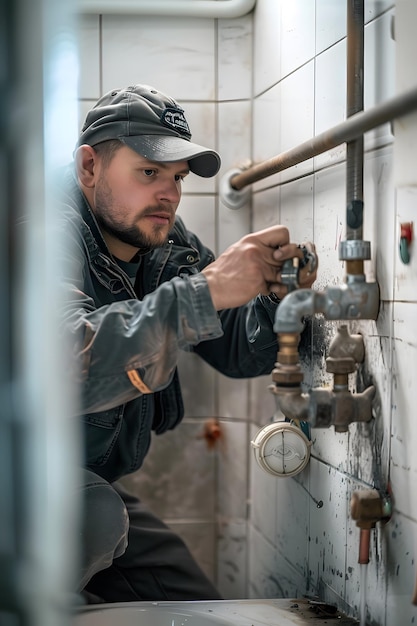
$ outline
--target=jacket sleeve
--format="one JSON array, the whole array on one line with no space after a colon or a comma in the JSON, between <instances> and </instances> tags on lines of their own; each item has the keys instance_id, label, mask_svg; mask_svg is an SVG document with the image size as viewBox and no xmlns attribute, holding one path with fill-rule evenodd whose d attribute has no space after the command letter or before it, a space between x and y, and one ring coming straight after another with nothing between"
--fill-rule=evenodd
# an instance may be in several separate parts
<instances>
[{"instance_id":1,"label":"jacket sleeve","mask_svg":"<svg viewBox=\"0 0 417 626\"><path fill-rule=\"evenodd\" d=\"M72 356L73 378L83 387L80 413L102 411L122 404L144 393L152 393L165 388L171 382L176 368L179 350L191 350L194 345L217 338L222 334L220 319L213 306L205 277L200 273L191 276L175 277L161 285L141 301L133 298L98 307L91 296L85 293L84 274L90 270L82 242L74 241L78 249L69 254L63 264L64 270L62 285L64 290L62 324L66 345L71 346Z\"/></svg>"}]
</instances>

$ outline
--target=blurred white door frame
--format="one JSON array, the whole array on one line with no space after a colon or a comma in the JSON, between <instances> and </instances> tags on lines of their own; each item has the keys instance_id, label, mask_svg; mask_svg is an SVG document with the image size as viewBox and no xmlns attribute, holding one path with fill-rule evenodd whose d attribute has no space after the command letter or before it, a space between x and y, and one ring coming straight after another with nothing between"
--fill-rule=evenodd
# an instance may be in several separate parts
<instances>
[{"instance_id":1,"label":"blurred white door frame","mask_svg":"<svg viewBox=\"0 0 417 626\"><path fill-rule=\"evenodd\" d=\"M72 1L38 0L1 0L0 5L1 110L2 140L0 148L1 193L0 214L0 416L0 623L4 626L65 626L72 599L70 593L77 552L76 536L79 508L75 487L79 445L76 421L70 418L76 401L67 382L67 354L58 334L58 296L59 272L55 252L60 243L49 235L55 218L56 205L52 186L55 166L69 159L76 140L77 56L74 5ZM16 226L16 220L28 216L28 227Z\"/></svg>"}]
</instances>

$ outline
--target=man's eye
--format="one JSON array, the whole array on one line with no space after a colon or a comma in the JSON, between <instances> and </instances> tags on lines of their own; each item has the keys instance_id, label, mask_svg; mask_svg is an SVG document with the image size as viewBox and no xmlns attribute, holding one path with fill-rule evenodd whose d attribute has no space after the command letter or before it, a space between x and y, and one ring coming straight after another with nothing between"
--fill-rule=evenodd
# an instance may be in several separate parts
<instances>
[{"instance_id":1,"label":"man's eye","mask_svg":"<svg viewBox=\"0 0 417 626\"><path fill-rule=\"evenodd\" d=\"M146 177L151 177L156 174L154 169L145 169L143 171Z\"/></svg>"},{"instance_id":2,"label":"man's eye","mask_svg":"<svg viewBox=\"0 0 417 626\"><path fill-rule=\"evenodd\" d=\"M176 181L184 181L185 177L185 175L176 175L175 178Z\"/></svg>"}]
</instances>

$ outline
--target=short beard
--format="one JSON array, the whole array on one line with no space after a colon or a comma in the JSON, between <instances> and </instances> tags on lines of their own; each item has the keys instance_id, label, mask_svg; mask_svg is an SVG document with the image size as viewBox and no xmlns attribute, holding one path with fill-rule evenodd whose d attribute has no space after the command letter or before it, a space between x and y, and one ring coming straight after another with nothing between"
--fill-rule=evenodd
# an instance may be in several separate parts
<instances>
[{"instance_id":1,"label":"short beard","mask_svg":"<svg viewBox=\"0 0 417 626\"><path fill-rule=\"evenodd\" d=\"M117 239L138 249L145 250L143 249L150 250L160 247L165 244L169 237L165 237L163 241L159 240L157 241L152 236L152 238L143 233L138 227L134 227L121 229L120 227L114 226L99 214L96 215L96 220L101 230L113 236Z\"/></svg>"},{"instance_id":2,"label":"short beard","mask_svg":"<svg viewBox=\"0 0 417 626\"><path fill-rule=\"evenodd\" d=\"M96 206L95 214L96 220L101 230L113 236L117 239L125 243L141 250L145 249L150 250L163 246L168 241L168 235L162 239L151 237L142 232L140 228L136 226L130 227L124 227L109 218L110 208L115 206L111 190L102 174L97 185L95 202ZM155 212L155 207L148 207L144 211L144 216L148 211L150 215ZM156 232L164 227L159 228L155 226Z\"/></svg>"}]
</instances>

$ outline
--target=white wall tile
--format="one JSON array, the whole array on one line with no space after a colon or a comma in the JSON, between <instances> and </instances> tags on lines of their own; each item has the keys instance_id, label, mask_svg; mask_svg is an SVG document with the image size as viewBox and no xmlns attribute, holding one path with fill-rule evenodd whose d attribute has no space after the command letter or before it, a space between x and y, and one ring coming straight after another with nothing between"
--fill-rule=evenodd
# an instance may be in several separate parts
<instances>
[{"instance_id":1,"label":"white wall tile","mask_svg":"<svg viewBox=\"0 0 417 626\"><path fill-rule=\"evenodd\" d=\"M392 157L392 147L388 146L382 149L365 154L364 165L364 214L363 239L371 242L371 260L365 263L365 272L369 281L377 280L380 290L380 297L384 300L392 300L393 296L394 264L395 255L390 252L396 250L395 233L395 198L392 172L393 168Z\"/></svg>"},{"instance_id":2,"label":"white wall tile","mask_svg":"<svg viewBox=\"0 0 417 626\"><path fill-rule=\"evenodd\" d=\"M229 418L239 418L243 419L247 418L248 410L248 379L232 379L225 376L220 376L218 381L219 405L219 416Z\"/></svg>"},{"instance_id":3,"label":"white wall tile","mask_svg":"<svg viewBox=\"0 0 417 626\"><path fill-rule=\"evenodd\" d=\"M281 96L279 104L279 111L281 127L280 134L280 152L285 152L312 138L314 133L314 62L310 62L284 79L281 83ZM281 177L282 181L309 173L314 162L310 159L282 172ZM276 115L276 111L269 122L273 125Z\"/></svg>"},{"instance_id":4,"label":"white wall tile","mask_svg":"<svg viewBox=\"0 0 417 626\"><path fill-rule=\"evenodd\" d=\"M343 597L345 588L345 576L346 556L345 547L346 541L347 501L347 481L345 475L326 465L312 458L310 462L310 490L316 500L322 501L323 505L319 508L313 501L310 505L309 575L313 590L319 595L320 599L330 602Z\"/></svg>"},{"instance_id":5,"label":"white wall tile","mask_svg":"<svg viewBox=\"0 0 417 626\"><path fill-rule=\"evenodd\" d=\"M346 3L342 2L335 2L332 0L316 0L316 54L318 54L341 39L346 36L347 28L346 29L347 21ZM364 15L365 23L369 23L395 4L392 0L365 0Z\"/></svg>"},{"instance_id":6,"label":"white wall tile","mask_svg":"<svg viewBox=\"0 0 417 626\"><path fill-rule=\"evenodd\" d=\"M249 537L249 561L250 565L249 576L249 598L299 598L303 596L305 592L305 577L299 575L299 571L290 560L285 560L285 557L275 552L273 547L255 528L251 527ZM293 621L294 614L290 614L289 619ZM264 623L277 623L273 618L271 622L267 621ZM288 620L288 624L292 623Z\"/></svg>"},{"instance_id":7,"label":"white wall tile","mask_svg":"<svg viewBox=\"0 0 417 626\"><path fill-rule=\"evenodd\" d=\"M178 365L180 380L185 382L182 387L184 404L185 415L193 417L211 417L216 415L215 406L216 372L196 354L184 352L180 354ZM192 385L187 385L185 381L192 381Z\"/></svg>"},{"instance_id":8,"label":"white wall tile","mask_svg":"<svg viewBox=\"0 0 417 626\"><path fill-rule=\"evenodd\" d=\"M277 155L281 152L281 114L280 110L281 94L281 83L273 87L254 100L253 107L253 161L255 164L260 163ZM254 184L252 189L255 191L277 184L281 179L281 174L279 173L267 177L267 178Z\"/></svg>"},{"instance_id":9,"label":"white wall tile","mask_svg":"<svg viewBox=\"0 0 417 626\"><path fill-rule=\"evenodd\" d=\"M221 172L223 174L231 170L236 168L240 169L246 167L250 164L251 156L251 134L252 130L251 117L251 104L249 100L235 102L224 102L219 104L218 109L218 118L219 150L222 161Z\"/></svg>"},{"instance_id":10,"label":"white wall tile","mask_svg":"<svg viewBox=\"0 0 417 626\"><path fill-rule=\"evenodd\" d=\"M291 3L273 0L258 0L256 5L254 39L255 44L254 53L254 76L255 96L270 87L314 57L315 45L315 3L308 0L300 0Z\"/></svg>"},{"instance_id":11,"label":"white wall tile","mask_svg":"<svg viewBox=\"0 0 417 626\"><path fill-rule=\"evenodd\" d=\"M233 243L237 241L250 232L250 204L248 203L238 210L232 210L227 207L219 200L217 237L218 245L217 253L220 254Z\"/></svg>"},{"instance_id":12,"label":"white wall tile","mask_svg":"<svg viewBox=\"0 0 417 626\"><path fill-rule=\"evenodd\" d=\"M314 237L313 226L313 212L314 196L313 191L314 181L312 176L308 176L286 184L281 186L281 216L280 223L288 227L290 234L291 241L298 243L309 241L313 241Z\"/></svg>"},{"instance_id":13,"label":"white wall tile","mask_svg":"<svg viewBox=\"0 0 417 626\"><path fill-rule=\"evenodd\" d=\"M320 290L329 285L341 284L345 276L345 269L342 261L339 261L339 243L346 238L346 212L345 167L343 163L321 171L315 174L314 201L314 240L319 258L319 264L318 275L315 288Z\"/></svg>"},{"instance_id":14,"label":"white wall tile","mask_svg":"<svg viewBox=\"0 0 417 626\"><path fill-rule=\"evenodd\" d=\"M218 454L218 513L219 519L225 521L230 520L245 519L247 514L247 500L249 456L251 452L249 445L249 427L247 421L227 420L220 418L222 437L217 446Z\"/></svg>"},{"instance_id":15,"label":"white wall tile","mask_svg":"<svg viewBox=\"0 0 417 626\"><path fill-rule=\"evenodd\" d=\"M243 599L247 598L247 554L248 550L247 529L247 525L246 518L242 520L222 520L219 524L218 553L217 557L218 561L217 584L220 592L224 599Z\"/></svg>"},{"instance_id":16,"label":"white wall tile","mask_svg":"<svg viewBox=\"0 0 417 626\"><path fill-rule=\"evenodd\" d=\"M258 98L254 104L254 162L259 162L276 156L281 153L289 150L310 139L314 133L314 63L310 62L283 80L276 86ZM255 184L254 189L258 190L279 181L284 181L308 173L312 166L312 159L308 160L267 178Z\"/></svg>"},{"instance_id":17,"label":"white wall tile","mask_svg":"<svg viewBox=\"0 0 417 626\"><path fill-rule=\"evenodd\" d=\"M151 448L144 463L143 469L124 478L123 483L144 501L154 513L164 519L179 520L186 518L196 520L214 521L215 501L214 477L215 473L217 451L209 449L203 435L203 422L199 420L183 420L176 429L166 432L161 436L153 435ZM185 485L183 477L188 477Z\"/></svg>"},{"instance_id":18,"label":"white wall tile","mask_svg":"<svg viewBox=\"0 0 417 626\"><path fill-rule=\"evenodd\" d=\"M209 149L216 150L216 111L214 103L206 102L199 103L189 102L182 102L181 100L177 101L184 110L192 135L192 141ZM198 193L214 193L216 185L216 177L206 178L194 175L188 176L183 184L183 191L189 193L197 192Z\"/></svg>"},{"instance_id":19,"label":"white wall tile","mask_svg":"<svg viewBox=\"0 0 417 626\"><path fill-rule=\"evenodd\" d=\"M225 100L247 99L251 97L252 75L252 13L245 16L228 20L222 19L218 21L218 97L220 101Z\"/></svg>"},{"instance_id":20,"label":"white wall tile","mask_svg":"<svg viewBox=\"0 0 417 626\"><path fill-rule=\"evenodd\" d=\"M392 7L395 6L395 0L365 0L365 4L364 11L365 22L367 23ZM413 0L411 0L412 4Z\"/></svg>"},{"instance_id":21,"label":"white wall tile","mask_svg":"<svg viewBox=\"0 0 417 626\"><path fill-rule=\"evenodd\" d=\"M186 182L184 186L184 191L177 213L183 219L188 230L192 231L202 240L205 245L215 252L216 247L215 224L215 198L211 196L188 195L185 191ZM191 173L187 179L193 175Z\"/></svg>"},{"instance_id":22,"label":"white wall tile","mask_svg":"<svg viewBox=\"0 0 417 626\"><path fill-rule=\"evenodd\" d=\"M281 0L281 30L280 34L281 50L281 78L286 76L309 61L314 57L315 49L315 3L310 0L297 0L297 2L288 2L285 0Z\"/></svg>"},{"instance_id":23,"label":"white wall tile","mask_svg":"<svg viewBox=\"0 0 417 626\"><path fill-rule=\"evenodd\" d=\"M224 180L228 180L232 171L243 169L250 163L251 151L251 106L249 101L242 101L238 102L223 102L218 105L218 125L219 151L222 161L222 166L217 181L221 189ZM250 231L250 199L241 209L233 210L224 205L220 195L218 219L218 252L222 252L230 245L239 239Z\"/></svg>"},{"instance_id":24,"label":"white wall tile","mask_svg":"<svg viewBox=\"0 0 417 626\"><path fill-rule=\"evenodd\" d=\"M117 87L140 83L149 84L178 100L213 100L215 96L215 47L214 20L199 18L178 18L138 16L103 16L102 36L103 44L103 90L107 91Z\"/></svg>"},{"instance_id":25,"label":"white wall tile","mask_svg":"<svg viewBox=\"0 0 417 626\"><path fill-rule=\"evenodd\" d=\"M252 195L252 220L253 230L259 230L281 223L280 214L280 187L276 186L271 188L262 190Z\"/></svg>"},{"instance_id":26,"label":"white wall tile","mask_svg":"<svg viewBox=\"0 0 417 626\"><path fill-rule=\"evenodd\" d=\"M267 375L254 378L249 381L249 407L248 414L251 421L258 426L261 427L265 426L269 422L276 412L277 408L274 394L270 390L269 388L272 383L272 375Z\"/></svg>"},{"instance_id":27,"label":"white wall tile","mask_svg":"<svg viewBox=\"0 0 417 626\"><path fill-rule=\"evenodd\" d=\"M417 57L417 40L415 26L417 19L417 4L412 0L401 0L396 6L395 28L396 48L396 86L398 94L403 94L416 86L416 74L414 61ZM417 179L415 163L415 148L417 141L417 112L414 112L397 120L394 124L395 134L394 148L395 152L395 183L400 186L417 184Z\"/></svg>"},{"instance_id":28,"label":"white wall tile","mask_svg":"<svg viewBox=\"0 0 417 626\"><path fill-rule=\"evenodd\" d=\"M217 529L215 522L191 521L177 521L169 520L169 525L184 541L188 547L191 553L203 571L216 586L216 551Z\"/></svg>"},{"instance_id":29,"label":"white wall tile","mask_svg":"<svg viewBox=\"0 0 417 626\"><path fill-rule=\"evenodd\" d=\"M100 19L98 15L84 15L79 18L78 26L79 66L79 98L97 100L100 96L100 59L101 55L100 44Z\"/></svg>"},{"instance_id":30,"label":"white wall tile","mask_svg":"<svg viewBox=\"0 0 417 626\"><path fill-rule=\"evenodd\" d=\"M250 525L249 532L249 559L248 594L249 598L275 598L283 596L282 587L276 569L276 557L275 546L271 543L254 527Z\"/></svg>"},{"instance_id":31,"label":"white wall tile","mask_svg":"<svg viewBox=\"0 0 417 626\"><path fill-rule=\"evenodd\" d=\"M335 2L332 0L316 0L316 54L318 54L331 46L346 36L346 2Z\"/></svg>"},{"instance_id":32,"label":"white wall tile","mask_svg":"<svg viewBox=\"0 0 417 626\"><path fill-rule=\"evenodd\" d=\"M410 497L415 491L415 477L417 473L417 459L414 448L417 437L417 423L414 412L417 405L417 388L415 382L415 373L417 366L417 342L415 333L410 330L415 327L416 303L395 302L394 307L393 334L393 362L392 383L393 387L392 396L392 432L391 455L391 481L397 510L403 514L417 520L417 501L415 497Z\"/></svg>"},{"instance_id":33,"label":"white wall tile","mask_svg":"<svg viewBox=\"0 0 417 626\"><path fill-rule=\"evenodd\" d=\"M257 0L255 8L254 37L254 59L253 68L254 92L255 96L268 89L280 80L281 76L281 45L280 34L281 28L280 24L281 18L281 2L274 0Z\"/></svg>"},{"instance_id":34,"label":"white wall tile","mask_svg":"<svg viewBox=\"0 0 417 626\"><path fill-rule=\"evenodd\" d=\"M386 562L388 579L386 602L387 607L386 614L386 622L387 626L391 624L415 624L417 620L417 606L412 603L416 581L417 545L417 523L396 512L386 528L389 539L387 552L388 558Z\"/></svg>"},{"instance_id":35,"label":"white wall tile","mask_svg":"<svg viewBox=\"0 0 417 626\"><path fill-rule=\"evenodd\" d=\"M364 90L364 110L368 109L384 102L395 95L395 60L396 44L392 37L392 23L394 12L390 11L370 22L365 28L365 37ZM365 150L392 142L391 123L387 123L365 134Z\"/></svg>"},{"instance_id":36,"label":"white wall tile","mask_svg":"<svg viewBox=\"0 0 417 626\"><path fill-rule=\"evenodd\" d=\"M349 432L339 433L335 432L334 426L327 428L316 428L312 429L311 437L313 442L311 453L314 457L330 464L342 472L347 471L348 459L348 450Z\"/></svg>"},{"instance_id":37,"label":"white wall tile","mask_svg":"<svg viewBox=\"0 0 417 626\"><path fill-rule=\"evenodd\" d=\"M319 135L345 120L346 116L346 40L344 39L316 57L315 90L315 127L314 134ZM315 168L323 167L345 159L345 143L315 157L314 162Z\"/></svg>"},{"instance_id":38,"label":"white wall tile","mask_svg":"<svg viewBox=\"0 0 417 626\"><path fill-rule=\"evenodd\" d=\"M276 484L277 489L276 538L275 542L277 553L276 574L281 583L285 597L301 598L306 592L308 576L308 555L309 537L310 505L311 501L309 489L310 476L308 467L296 476L288 478L278 478Z\"/></svg>"}]
</instances>

